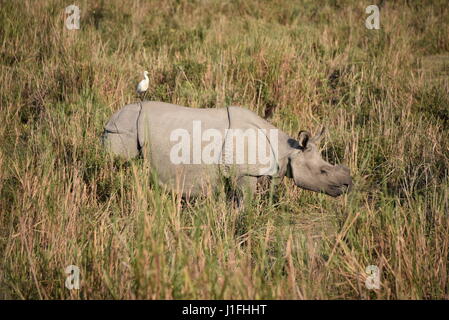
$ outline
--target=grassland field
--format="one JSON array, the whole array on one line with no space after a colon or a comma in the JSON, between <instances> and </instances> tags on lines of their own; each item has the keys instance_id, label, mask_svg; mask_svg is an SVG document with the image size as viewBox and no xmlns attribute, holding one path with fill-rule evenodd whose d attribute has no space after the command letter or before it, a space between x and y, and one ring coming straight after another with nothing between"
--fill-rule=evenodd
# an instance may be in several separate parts
<instances>
[{"instance_id":1,"label":"grassland field","mask_svg":"<svg viewBox=\"0 0 449 320\"><path fill-rule=\"evenodd\" d=\"M65 9L72 1L24 1L0 0L0 299L449 299L449 6L447 1L392 1L232 0L122 1L80 0L74 2L80 9L80 30L67 30ZM177 195L158 186L144 158L128 161L113 158L104 152L98 140L109 117L124 105L138 101L135 89L144 69L150 71L150 88L145 98L199 108L215 108L238 104L269 118L270 122L294 137L300 129L316 132L322 124L328 129L321 149L324 160L349 165L354 179L353 192L336 199L296 188L288 178L271 192L259 193L246 204L243 212L233 209L221 191L186 203ZM365 28L366 6L377 3L380 8L380 30ZM80 289L67 290L65 268L71 264L80 267ZM368 265L379 267L380 288L372 291L365 286Z\"/></svg>"}]
</instances>

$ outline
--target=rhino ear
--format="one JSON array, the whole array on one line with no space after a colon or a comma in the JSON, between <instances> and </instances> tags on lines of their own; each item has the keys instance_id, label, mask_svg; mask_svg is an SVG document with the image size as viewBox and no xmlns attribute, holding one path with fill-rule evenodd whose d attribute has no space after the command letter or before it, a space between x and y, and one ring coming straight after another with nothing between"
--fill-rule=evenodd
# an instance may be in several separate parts
<instances>
[{"instance_id":1,"label":"rhino ear","mask_svg":"<svg viewBox=\"0 0 449 320\"><path fill-rule=\"evenodd\" d=\"M323 136L325 132L325 127L323 126L318 134L311 139L311 142L315 143L317 145L319 144L321 139Z\"/></svg>"},{"instance_id":2,"label":"rhino ear","mask_svg":"<svg viewBox=\"0 0 449 320\"><path fill-rule=\"evenodd\" d=\"M304 148L303 149L307 148L308 141L310 140L311 136L311 134L307 131L300 131L298 135L298 140L300 148Z\"/></svg>"}]
</instances>

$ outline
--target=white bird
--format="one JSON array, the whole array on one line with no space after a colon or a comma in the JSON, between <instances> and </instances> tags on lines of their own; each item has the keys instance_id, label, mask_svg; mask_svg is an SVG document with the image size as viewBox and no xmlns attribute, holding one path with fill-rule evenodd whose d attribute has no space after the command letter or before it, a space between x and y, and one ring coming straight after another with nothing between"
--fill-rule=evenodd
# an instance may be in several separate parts
<instances>
[{"instance_id":1,"label":"white bird","mask_svg":"<svg viewBox=\"0 0 449 320\"><path fill-rule=\"evenodd\" d=\"M149 86L149 82L148 73L149 75L148 71L144 71L144 79L141 81L139 83L136 90L139 95L143 94L144 93L148 90Z\"/></svg>"}]
</instances>

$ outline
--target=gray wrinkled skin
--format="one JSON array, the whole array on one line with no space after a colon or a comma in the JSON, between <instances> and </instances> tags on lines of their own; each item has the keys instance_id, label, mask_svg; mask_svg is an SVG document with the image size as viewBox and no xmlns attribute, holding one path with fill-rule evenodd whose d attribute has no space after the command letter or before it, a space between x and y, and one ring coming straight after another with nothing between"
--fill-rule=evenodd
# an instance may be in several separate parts
<instances>
[{"instance_id":1,"label":"gray wrinkled skin","mask_svg":"<svg viewBox=\"0 0 449 320\"><path fill-rule=\"evenodd\" d=\"M212 187L218 184L221 175L227 175L231 172L236 176L239 186L249 192L255 192L259 175L261 164L242 164L230 166L221 164L173 164L170 158L170 150L176 142L170 141L170 135L175 129L183 128L192 133L192 121L201 121L203 131L210 128L216 129L224 136L227 129L277 129L253 112L239 107L232 107L217 109L207 109L189 108L166 103L145 101L141 103L127 105L113 115L105 126L105 130L102 138L104 147L112 154L130 159L142 154L150 163L151 167L155 170L160 184L176 192L180 192L186 196L205 194ZM314 138L307 132L303 131L298 135L298 139L293 139L279 129L277 141L279 151L273 165L265 175L279 180L285 176L293 179L298 187L336 197L350 190L352 183L349 169L341 165L333 165L322 159L318 147L319 140L322 132ZM267 136L265 141L259 142L265 144L266 150L273 150L274 142ZM203 147L209 143L203 141ZM245 144L245 153L249 147ZM224 153L218 156L223 158Z\"/></svg>"},{"instance_id":2,"label":"gray wrinkled skin","mask_svg":"<svg viewBox=\"0 0 449 320\"><path fill-rule=\"evenodd\" d=\"M299 140L300 150L289 155L291 173L290 171L289 176L294 179L296 185L304 189L319 192L323 192L331 196L336 197L347 191L349 191L352 185L352 179L350 175L350 171L346 166L340 165L332 165L321 158L317 144L321 135L310 139L309 132L303 132Z\"/></svg>"}]
</instances>

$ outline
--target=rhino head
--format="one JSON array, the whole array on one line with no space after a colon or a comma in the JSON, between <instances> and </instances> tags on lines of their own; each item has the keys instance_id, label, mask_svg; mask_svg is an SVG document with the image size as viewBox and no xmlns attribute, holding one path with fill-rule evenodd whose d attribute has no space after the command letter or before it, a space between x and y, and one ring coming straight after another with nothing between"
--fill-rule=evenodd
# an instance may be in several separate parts
<instances>
[{"instance_id":1,"label":"rhino head","mask_svg":"<svg viewBox=\"0 0 449 320\"><path fill-rule=\"evenodd\" d=\"M336 197L350 190L352 185L352 180L349 168L342 165L333 165L322 159L318 146L321 137L324 131L324 127L317 136L311 137L310 133L306 131L301 131L298 136L298 140L293 140L292 147L292 151L289 157L289 163L287 175L292 178L297 186L304 189L324 193L331 196Z\"/></svg>"}]
</instances>

